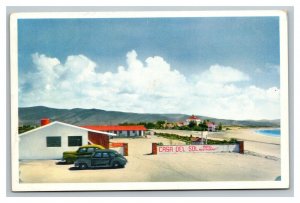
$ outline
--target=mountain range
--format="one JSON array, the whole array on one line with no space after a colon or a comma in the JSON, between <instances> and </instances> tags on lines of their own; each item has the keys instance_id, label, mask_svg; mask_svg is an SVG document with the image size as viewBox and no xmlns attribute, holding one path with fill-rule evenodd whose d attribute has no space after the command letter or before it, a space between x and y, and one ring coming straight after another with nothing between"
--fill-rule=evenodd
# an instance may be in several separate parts
<instances>
[{"instance_id":1,"label":"mountain range","mask_svg":"<svg viewBox=\"0 0 300 203\"><path fill-rule=\"evenodd\" d=\"M170 122L174 122L183 121L191 115L181 114L161 114L139 113L133 113L113 111L109 111L98 109L84 109L80 108L68 109L61 109L51 108L43 106L36 106L32 107L19 107L19 126L26 125L40 125L40 118L48 118L52 121L59 121L75 125L115 125L126 122L128 123L151 122L162 120ZM280 119L270 120L232 120L220 119L199 115L195 115L202 119L208 119L216 123L220 123L220 122L224 125L246 126L267 127L280 127Z\"/></svg>"}]
</instances>

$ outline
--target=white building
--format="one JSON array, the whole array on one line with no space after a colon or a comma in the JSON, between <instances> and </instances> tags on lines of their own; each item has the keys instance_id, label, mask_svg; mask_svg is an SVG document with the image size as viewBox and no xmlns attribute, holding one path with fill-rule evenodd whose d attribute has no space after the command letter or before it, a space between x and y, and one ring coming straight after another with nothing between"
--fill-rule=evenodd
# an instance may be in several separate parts
<instances>
[{"instance_id":1,"label":"white building","mask_svg":"<svg viewBox=\"0 0 300 203\"><path fill-rule=\"evenodd\" d=\"M125 126L119 125L121 126L112 125L108 125L110 126L81 126L81 127L89 129L94 130L105 132L107 132L115 134L120 137L141 137L145 135L145 131L148 130L142 125L131 125Z\"/></svg>"},{"instance_id":2,"label":"white building","mask_svg":"<svg viewBox=\"0 0 300 203\"><path fill-rule=\"evenodd\" d=\"M190 122L195 122L197 126L198 125L199 125L202 120L196 116L194 115L190 116L187 120L186 118L185 125L189 125Z\"/></svg>"},{"instance_id":3,"label":"white building","mask_svg":"<svg viewBox=\"0 0 300 203\"><path fill-rule=\"evenodd\" d=\"M81 146L91 144L96 144L109 146L109 136L115 136L115 134L93 130L56 121L26 132L19 135L19 159L61 159L64 151L73 151L77 150Z\"/></svg>"},{"instance_id":4,"label":"white building","mask_svg":"<svg viewBox=\"0 0 300 203\"><path fill-rule=\"evenodd\" d=\"M216 130L216 126L214 122L208 122L207 124L206 122L208 129L208 131L215 132Z\"/></svg>"}]
</instances>

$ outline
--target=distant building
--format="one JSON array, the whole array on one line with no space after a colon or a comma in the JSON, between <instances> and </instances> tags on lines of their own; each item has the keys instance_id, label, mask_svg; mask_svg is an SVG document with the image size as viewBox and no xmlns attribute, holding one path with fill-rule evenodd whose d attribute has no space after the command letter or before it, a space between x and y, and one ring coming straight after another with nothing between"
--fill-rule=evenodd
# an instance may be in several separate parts
<instances>
[{"instance_id":1,"label":"distant building","mask_svg":"<svg viewBox=\"0 0 300 203\"><path fill-rule=\"evenodd\" d=\"M164 124L164 128L172 128L176 126L176 123L168 123L168 122Z\"/></svg>"},{"instance_id":2,"label":"distant building","mask_svg":"<svg viewBox=\"0 0 300 203\"><path fill-rule=\"evenodd\" d=\"M115 134L84 128L61 122L56 121L52 122L48 119L41 119L41 127L36 128L32 130L19 134L19 159L23 160L24 159L61 159L64 151L73 151L77 150L81 146L91 144L96 144L101 145L106 148L109 148L109 136L115 136Z\"/></svg>"},{"instance_id":3,"label":"distant building","mask_svg":"<svg viewBox=\"0 0 300 203\"><path fill-rule=\"evenodd\" d=\"M185 125L185 123L183 122L178 122L175 124L179 127L181 127Z\"/></svg>"},{"instance_id":4,"label":"distant building","mask_svg":"<svg viewBox=\"0 0 300 203\"><path fill-rule=\"evenodd\" d=\"M206 125L207 123L208 131L212 131L212 132L216 131L216 126L214 122L207 122Z\"/></svg>"},{"instance_id":5,"label":"distant building","mask_svg":"<svg viewBox=\"0 0 300 203\"><path fill-rule=\"evenodd\" d=\"M110 125L108 126L80 126L87 129L89 129L98 131L102 131L115 134L120 137L137 137L144 136L147 129L142 125L116 126Z\"/></svg>"},{"instance_id":6,"label":"distant building","mask_svg":"<svg viewBox=\"0 0 300 203\"><path fill-rule=\"evenodd\" d=\"M200 124L202 120L196 116L194 115L190 116L187 120L186 118L185 125L187 125L191 122L195 122L198 126Z\"/></svg>"}]
</instances>

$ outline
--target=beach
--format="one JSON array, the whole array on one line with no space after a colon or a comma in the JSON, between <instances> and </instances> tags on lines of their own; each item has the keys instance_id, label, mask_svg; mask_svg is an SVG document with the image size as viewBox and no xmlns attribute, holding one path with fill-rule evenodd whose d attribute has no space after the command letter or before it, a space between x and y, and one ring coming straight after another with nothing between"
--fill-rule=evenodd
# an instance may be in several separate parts
<instances>
[{"instance_id":1,"label":"beach","mask_svg":"<svg viewBox=\"0 0 300 203\"><path fill-rule=\"evenodd\" d=\"M128 143L129 157L127 155L128 163L124 169L116 169L78 170L74 169L73 165L57 165L58 160L25 160L20 163L20 181L23 183L65 183L116 182L145 182L200 181L272 181L281 175L280 168L280 142L278 138L268 137L262 135L256 134L254 129L234 129L223 132L210 133L208 138L219 139L226 139L235 138L245 141L245 154L233 153L187 153L173 154L151 155L151 144L160 142L166 145L180 145L185 144L180 141L154 136L149 136L146 138L114 138L110 142L124 142ZM190 133L195 133L190 131L154 130L167 133L181 133L182 136L190 136Z\"/></svg>"}]
</instances>

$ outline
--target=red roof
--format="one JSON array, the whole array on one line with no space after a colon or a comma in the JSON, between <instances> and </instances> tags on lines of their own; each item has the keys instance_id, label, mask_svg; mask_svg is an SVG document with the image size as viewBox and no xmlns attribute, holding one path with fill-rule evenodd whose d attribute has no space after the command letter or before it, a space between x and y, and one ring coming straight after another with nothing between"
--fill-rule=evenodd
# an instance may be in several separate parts
<instances>
[{"instance_id":1,"label":"red roof","mask_svg":"<svg viewBox=\"0 0 300 203\"><path fill-rule=\"evenodd\" d=\"M147 129L142 125L125 126L115 126L109 125L111 126L81 126L81 127L93 130L102 131L137 131L135 130L140 131L146 131Z\"/></svg>"},{"instance_id":2,"label":"red roof","mask_svg":"<svg viewBox=\"0 0 300 203\"><path fill-rule=\"evenodd\" d=\"M193 115L189 117L189 119L196 120L200 119L196 116L194 115Z\"/></svg>"}]
</instances>

